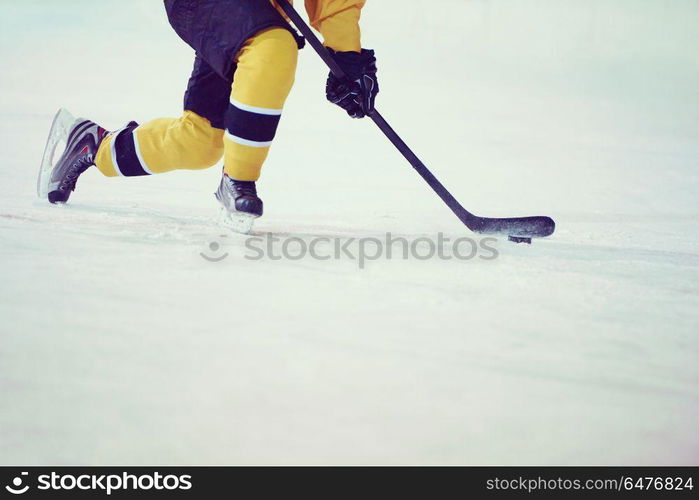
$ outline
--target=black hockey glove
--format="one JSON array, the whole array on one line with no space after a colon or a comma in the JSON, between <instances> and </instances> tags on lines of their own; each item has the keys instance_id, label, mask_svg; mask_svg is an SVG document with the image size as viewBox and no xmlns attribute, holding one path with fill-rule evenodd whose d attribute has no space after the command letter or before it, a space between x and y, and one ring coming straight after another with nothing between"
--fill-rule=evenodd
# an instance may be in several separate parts
<instances>
[{"instance_id":1,"label":"black hockey glove","mask_svg":"<svg viewBox=\"0 0 699 500\"><path fill-rule=\"evenodd\" d=\"M340 80L330 73L326 86L326 96L329 101L341 107L353 118L362 118L373 110L376 96L379 91L377 76L376 60L373 50L362 49L361 53L353 52L338 52L328 49L347 76L347 80Z\"/></svg>"}]
</instances>

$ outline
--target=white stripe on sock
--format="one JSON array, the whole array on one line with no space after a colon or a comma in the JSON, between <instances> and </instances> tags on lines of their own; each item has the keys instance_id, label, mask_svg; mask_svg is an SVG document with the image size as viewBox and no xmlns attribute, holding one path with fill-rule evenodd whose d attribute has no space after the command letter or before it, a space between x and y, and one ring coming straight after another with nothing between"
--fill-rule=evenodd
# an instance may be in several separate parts
<instances>
[{"instance_id":1,"label":"white stripe on sock","mask_svg":"<svg viewBox=\"0 0 699 500\"><path fill-rule=\"evenodd\" d=\"M226 132L225 136L229 139L236 143L243 145L252 147L261 148L268 147L272 145L273 141L267 141L263 142L247 140L234 135L227 131Z\"/></svg>"},{"instance_id":2,"label":"white stripe on sock","mask_svg":"<svg viewBox=\"0 0 699 500\"><path fill-rule=\"evenodd\" d=\"M265 115L278 116L282 114L283 110L281 109L277 109L258 107L247 105L235 100L231 97L230 103L234 106L242 110L254 113Z\"/></svg>"}]
</instances>

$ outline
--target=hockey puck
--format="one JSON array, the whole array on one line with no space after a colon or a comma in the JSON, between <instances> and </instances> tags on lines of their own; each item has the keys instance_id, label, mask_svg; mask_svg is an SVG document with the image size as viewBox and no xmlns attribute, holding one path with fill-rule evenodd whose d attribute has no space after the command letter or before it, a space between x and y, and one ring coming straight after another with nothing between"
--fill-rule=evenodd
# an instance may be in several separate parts
<instances>
[{"instance_id":1,"label":"hockey puck","mask_svg":"<svg viewBox=\"0 0 699 500\"><path fill-rule=\"evenodd\" d=\"M527 237L508 236L508 240L515 243L523 243L530 244L532 243L532 239Z\"/></svg>"}]
</instances>

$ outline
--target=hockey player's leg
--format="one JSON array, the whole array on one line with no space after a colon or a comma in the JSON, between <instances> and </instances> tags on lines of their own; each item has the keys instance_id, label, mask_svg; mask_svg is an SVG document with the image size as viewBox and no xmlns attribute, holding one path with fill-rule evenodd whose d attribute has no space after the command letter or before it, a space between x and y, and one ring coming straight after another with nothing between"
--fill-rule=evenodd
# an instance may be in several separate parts
<instances>
[{"instance_id":1,"label":"hockey player's leg","mask_svg":"<svg viewBox=\"0 0 699 500\"><path fill-rule=\"evenodd\" d=\"M258 218L263 212L263 204L257 195L255 183L259 178L262 166L267 156L280 120L284 104L293 85L298 55L298 45L293 36L285 29L275 28L260 32L248 41L238 55L230 102L225 120L226 133L224 139L224 175L216 195L230 214L243 213Z\"/></svg>"},{"instance_id":2,"label":"hockey player's leg","mask_svg":"<svg viewBox=\"0 0 699 500\"><path fill-rule=\"evenodd\" d=\"M186 111L181 118L163 118L154 120L139 126L132 124L107 136L100 146L95 162L99 170L106 176L140 176L167 172L180 169L204 169L215 165L220 159L223 153L222 130L211 127L209 121L190 111Z\"/></svg>"},{"instance_id":3,"label":"hockey player's leg","mask_svg":"<svg viewBox=\"0 0 699 500\"><path fill-rule=\"evenodd\" d=\"M231 100L226 116L225 157L225 170L228 175L238 180L255 181L260 177L261 168L266 158L275 135L284 104L293 86L298 56L298 47L294 38L287 30L276 28L260 33L248 41L239 54L231 95Z\"/></svg>"}]
</instances>

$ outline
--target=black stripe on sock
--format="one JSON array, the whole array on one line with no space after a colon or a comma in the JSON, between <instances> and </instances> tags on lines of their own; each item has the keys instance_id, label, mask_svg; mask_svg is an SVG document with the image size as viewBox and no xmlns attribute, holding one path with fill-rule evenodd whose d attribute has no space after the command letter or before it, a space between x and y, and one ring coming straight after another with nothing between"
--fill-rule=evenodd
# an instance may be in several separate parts
<instances>
[{"instance_id":1,"label":"black stripe on sock","mask_svg":"<svg viewBox=\"0 0 699 500\"><path fill-rule=\"evenodd\" d=\"M136 153L134 138L133 134L136 126L132 126L126 128L119 133L115 139L114 146L117 162L117 166L122 175L129 177L132 176L142 176L149 175L144 169L140 162Z\"/></svg>"},{"instance_id":2,"label":"black stripe on sock","mask_svg":"<svg viewBox=\"0 0 699 500\"><path fill-rule=\"evenodd\" d=\"M226 127L229 133L243 139L259 142L268 142L274 139L281 115L267 115L246 111L229 104L226 116Z\"/></svg>"}]
</instances>

